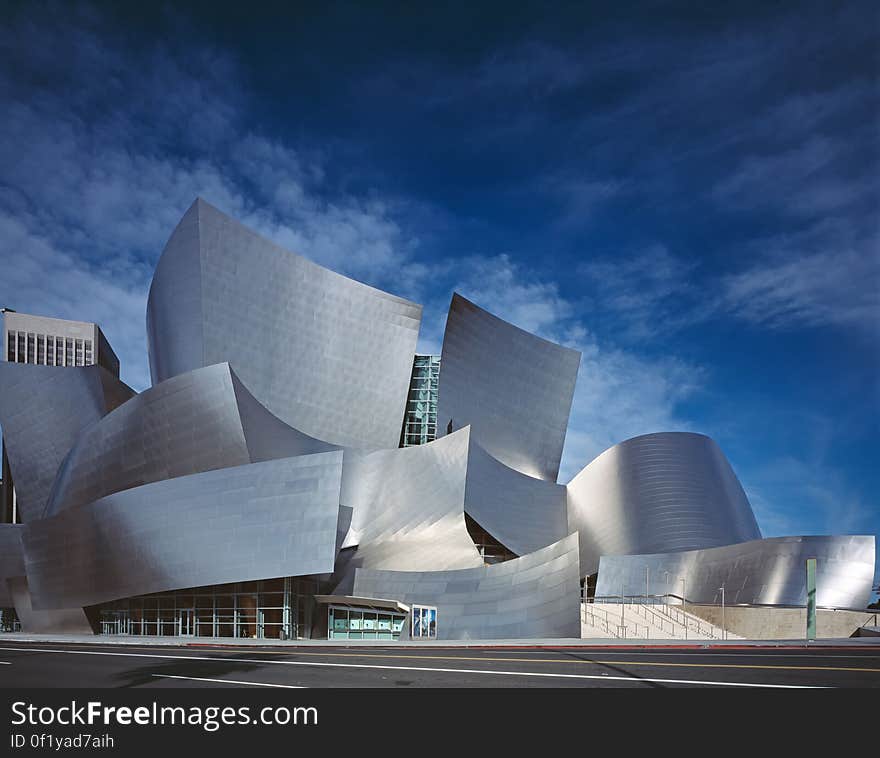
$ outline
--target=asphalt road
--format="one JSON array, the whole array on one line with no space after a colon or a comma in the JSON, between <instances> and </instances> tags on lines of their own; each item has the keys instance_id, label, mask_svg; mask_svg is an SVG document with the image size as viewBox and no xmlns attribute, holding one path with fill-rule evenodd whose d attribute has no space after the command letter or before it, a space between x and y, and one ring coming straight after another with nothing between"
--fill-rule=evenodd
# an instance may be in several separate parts
<instances>
[{"instance_id":1,"label":"asphalt road","mask_svg":"<svg viewBox=\"0 0 880 758\"><path fill-rule=\"evenodd\" d=\"M0 687L166 688L171 687L270 687L275 688L400 687L655 687L880 687L880 648L795 649L761 648L729 650L707 649L690 650L581 648L577 649L369 648L232 649L221 647L170 648L166 646L40 644L0 645Z\"/></svg>"}]
</instances>

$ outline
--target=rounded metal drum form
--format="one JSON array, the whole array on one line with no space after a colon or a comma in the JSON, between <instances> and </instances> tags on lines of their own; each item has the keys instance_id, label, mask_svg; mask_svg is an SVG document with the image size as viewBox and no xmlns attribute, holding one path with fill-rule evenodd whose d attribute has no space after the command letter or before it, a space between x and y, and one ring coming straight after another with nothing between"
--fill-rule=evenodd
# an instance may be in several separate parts
<instances>
[{"instance_id":1,"label":"rounded metal drum form","mask_svg":"<svg viewBox=\"0 0 880 758\"><path fill-rule=\"evenodd\" d=\"M582 573L588 575L597 571L600 556L671 552L719 546L759 539L761 535L749 502L732 468L716 443L704 435L680 432L670 432L645 435L622 442L606 450L583 469L568 485L568 508L569 528L580 533Z\"/></svg>"}]
</instances>

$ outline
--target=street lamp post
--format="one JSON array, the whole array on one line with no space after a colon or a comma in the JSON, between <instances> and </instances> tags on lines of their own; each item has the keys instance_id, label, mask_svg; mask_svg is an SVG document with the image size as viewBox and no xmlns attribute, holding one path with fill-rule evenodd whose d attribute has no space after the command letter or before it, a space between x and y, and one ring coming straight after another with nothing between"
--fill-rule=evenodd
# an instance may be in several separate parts
<instances>
[{"instance_id":1,"label":"street lamp post","mask_svg":"<svg viewBox=\"0 0 880 758\"><path fill-rule=\"evenodd\" d=\"M647 607L649 595L649 568L650 567L646 566L646 587L645 604Z\"/></svg>"},{"instance_id":2,"label":"street lamp post","mask_svg":"<svg viewBox=\"0 0 880 758\"><path fill-rule=\"evenodd\" d=\"M665 583L666 589L665 598L665 602L667 606L667 612L668 614L669 596L669 585L668 581L669 577L669 572L664 570L665 578Z\"/></svg>"},{"instance_id":3,"label":"street lamp post","mask_svg":"<svg viewBox=\"0 0 880 758\"><path fill-rule=\"evenodd\" d=\"M687 623L686 606L686 581L685 577L681 577L682 587L682 603L684 618L684 629L685 635L684 639L687 640L687 635L688 627Z\"/></svg>"},{"instance_id":4,"label":"street lamp post","mask_svg":"<svg viewBox=\"0 0 880 758\"><path fill-rule=\"evenodd\" d=\"M726 639L725 616L725 592L723 584L720 588L721 594L722 621L722 639Z\"/></svg>"}]
</instances>

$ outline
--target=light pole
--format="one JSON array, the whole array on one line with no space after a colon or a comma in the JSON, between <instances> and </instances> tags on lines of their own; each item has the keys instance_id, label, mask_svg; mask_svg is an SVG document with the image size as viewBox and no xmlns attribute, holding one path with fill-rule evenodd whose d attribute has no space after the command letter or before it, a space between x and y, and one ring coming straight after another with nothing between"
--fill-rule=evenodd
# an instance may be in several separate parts
<instances>
[{"instance_id":1,"label":"light pole","mask_svg":"<svg viewBox=\"0 0 880 758\"><path fill-rule=\"evenodd\" d=\"M684 629L685 635L684 639L687 640L687 635L688 627L687 623L686 606L686 581L685 577L681 577L682 587L682 603L684 619Z\"/></svg>"},{"instance_id":2,"label":"light pole","mask_svg":"<svg viewBox=\"0 0 880 758\"><path fill-rule=\"evenodd\" d=\"M725 618L725 592L723 584L720 588L721 594L722 623L722 639L726 639Z\"/></svg>"},{"instance_id":3,"label":"light pole","mask_svg":"<svg viewBox=\"0 0 880 758\"><path fill-rule=\"evenodd\" d=\"M666 589L665 598L665 602L667 606L667 612L668 614L669 594L669 584L668 586L669 572L664 570L665 578L665 583Z\"/></svg>"},{"instance_id":4,"label":"light pole","mask_svg":"<svg viewBox=\"0 0 880 758\"><path fill-rule=\"evenodd\" d=\"M648 602L649 592L649 568L650 567L646 566L646 586L645 605L647 606Z\"/></svg>"}]
</instances>

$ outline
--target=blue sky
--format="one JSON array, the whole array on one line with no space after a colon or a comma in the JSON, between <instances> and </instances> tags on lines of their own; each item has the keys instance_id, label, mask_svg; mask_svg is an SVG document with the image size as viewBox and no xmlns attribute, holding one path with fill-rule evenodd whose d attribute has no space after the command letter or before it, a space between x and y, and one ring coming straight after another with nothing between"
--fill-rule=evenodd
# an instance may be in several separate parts
<instances>
[{"instance_id":1,"label":"blue sky","mask_svg":"<svg viewBox=\"0 0 880 758\"><path fill-rule=\"evenodd\" d=\"M210 4L49 5L5 2L0 25L0 306L100 322L120 356L123 378L139 390L149 385L143 315L154 262L177 221L197 194L292 250L349 275L425 304L420 349L439 352L446 309L453 289L524 328L582 350L582 361L561 475L564 482L603 449L627 437L660 430L694 430L714 437L735 466L765 535L879 532L880 320L880 137L880 68L877 3L687 4L560 4L448 5L433 13L406 5L316 4L255 13L245 4L225 11Z\"/></svg>"}]
</instances>

